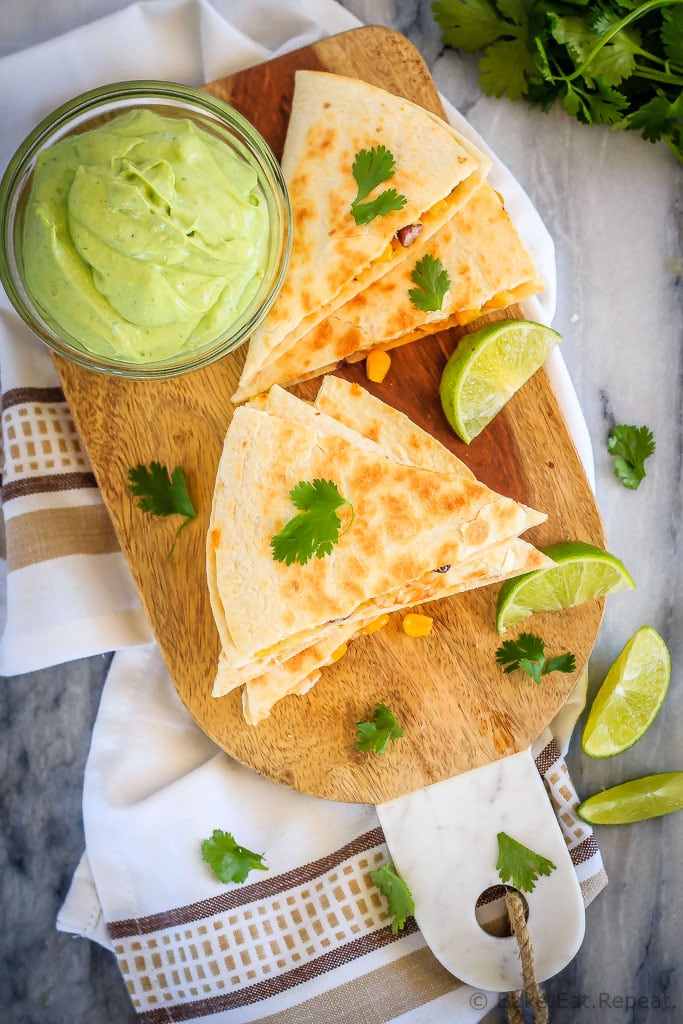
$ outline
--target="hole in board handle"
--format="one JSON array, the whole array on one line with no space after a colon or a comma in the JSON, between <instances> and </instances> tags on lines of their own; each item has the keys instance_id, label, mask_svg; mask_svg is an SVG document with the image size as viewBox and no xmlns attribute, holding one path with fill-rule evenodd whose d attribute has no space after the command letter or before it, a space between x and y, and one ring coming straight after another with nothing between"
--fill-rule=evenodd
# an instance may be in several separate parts
<instances>
[{"instance_id":1,"label":"hole in board handle","mask_svg":"<svg viewBox=\"0 0 683 1024\"><path fill-rule=\"evenodd\" d=\"M476 902L475 909L476 920L482 930L494 937L499 938L510 937L513 933L505 903L505 891L516 892L520 897L524 907L525 922L529 919L529 906L524 894L512 886L500 884L496 884L485 889L479 896Z\"/></svg>"}]
</instances>

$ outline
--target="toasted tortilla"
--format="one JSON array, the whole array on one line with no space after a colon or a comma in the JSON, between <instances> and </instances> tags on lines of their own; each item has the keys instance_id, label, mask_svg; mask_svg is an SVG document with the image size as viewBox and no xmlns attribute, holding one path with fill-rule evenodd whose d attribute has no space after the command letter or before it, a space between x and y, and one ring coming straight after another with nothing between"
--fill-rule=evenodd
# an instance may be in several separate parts
<instances>
[{"instance_id":1,"label":"toasted tortilla","mask_svg":"<svg viewBox=\"0 0 683 1024\"><path fill-rule=\"evenodd\" d=\"M299 70L295 75L295 85L282 165L292 207L293 243L289 270L281 291L263 323L253 332L235 403L257 392L252 383L264 366L290 348L311 328L406 257L405 250L396 237L400 228L421 222L423 240L434 234L477 190L491 167L490 160L445 121L421 107L367 83L329 73ZM404 208L356 225L351 208L358 189L352 170L357 153L380 146L387 147L396 162L393 176L370 192L369 201L390 187L407 198Z\"/></svg>"},{"instance_id":2,"label":"toasted tortilla","mask_svg":"<svg viewBox=\"0 0 683 1024\"><path fill-rule=\"evenodd\" d=\"M301 337L296 343L265 364L250 384L251 390L265 390L275 382L286 386L332 370L342 360L354 360L377 348L387 350L420 338L437 330L468 322L490 310L507 307L543 289L544 283L529 252L521 241L498 194L485 183L431 238L420 237L406 249L404 258L387 273L350 299ZM411 276L416 265L426 255L439 257L451 281L440 310L424 311L411 302L410 293L416 286Z\"/></svg>"},{"instance_id":3,"label":"toasted tortilla","mask_svg":"<svg viewBox=\"0 0 683 1024\"><path fill-rule=\"evenodd\" d=\"M378 605L337 625L317 641L291 657L275 663L259 675L246 681L243 693L243 709L246 722L254 725L265 718L280 699L293 693L304 693L318 680L321 669L334 662L340 649L364 633L366 627L382 615L449 597L475 588L492 584L551 564L551 560L531 545L517 537L495 545L462 564L442 573L432 572L421 581L386 598L390 603ZM237 687L234 674L219 665L213 692L214 697L222 696ZM302 689L303 682L310 679L315 672L316 678Z\"/></svg>"},{"instance_id":4,"label":"toasted tortilla","mask_svg":"<svg viewBox=\"0 0 683 1024\"><path fill-rule=\"evenodd\" d=\"M546 517L490 490L475 480L405 465L360 449L343 437L319 435L315 430L249 406L236 411L227 436L217 478L207 556L208 576L216 581L212 601L228 663L235 669L277 649L301 643L332 621L347 616L378 596L394 592L402 580L408 584L441 565L461 562L500 539L514 537ZM354 503L353 523L327 557L289 566L273 560L269 541L295 513L288 493L299 481L332 477L342 495Z\"/></svg>"},{"instance_id":5,"label":"toasted tortilla","mask_svg":"<svg viewBox=\"0 0 683 1024\"><path fill-rule=\"evenodd\" d=\"M345 427L353 427L356 432L377 444L397 461L453 476L464 476L475 480L474 474L464 463L432 435L415 424L408 416L372 395L359 385L331 374L323 378L315 400L315 408Z\"/></svg>"}]
</instances>

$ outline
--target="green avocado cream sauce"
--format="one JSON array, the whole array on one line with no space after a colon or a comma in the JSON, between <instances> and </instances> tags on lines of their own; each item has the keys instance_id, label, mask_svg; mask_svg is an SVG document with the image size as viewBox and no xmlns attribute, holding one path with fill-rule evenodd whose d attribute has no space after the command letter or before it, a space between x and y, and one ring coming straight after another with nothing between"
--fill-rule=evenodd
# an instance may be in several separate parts
<instances>
[{"instance_id":1,"label":"green avocado cream sauce","mask_svg":"<svg viewBox=\"0 0 683 1024\"><path fill-rule=\"evenodd\" d=\"M139 363L161 360L210 342L240 317L260 285L268 255L268 207L254 171L231 147L188 122L138 108L86 133L64 139L39 154L24 229L24 270L27 287L49 322L78 339L86 349L111 357Z\"/></svg>"}]
</instances>

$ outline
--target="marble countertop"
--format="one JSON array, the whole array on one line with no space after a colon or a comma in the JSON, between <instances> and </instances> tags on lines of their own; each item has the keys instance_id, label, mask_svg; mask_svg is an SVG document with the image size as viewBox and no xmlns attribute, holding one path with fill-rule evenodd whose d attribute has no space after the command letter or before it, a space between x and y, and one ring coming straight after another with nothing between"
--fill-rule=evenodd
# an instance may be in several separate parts
<instances>
[{"instance_id":1,"label":"marble countertop","mask_svg":"<svg viewBox=\"0 0 683 1024\"><path fill-rule=\"evenodd\" d=\"M683 707L681 596L681 351L679 218L680 170L666 147L649 145L636 135L582 126L558 109L545 114L524 104L485 98L478 85L475 61L444 48L428 0L344 0L344 5L365 23L383 24L401 31L418 47L442 92L469 120L527 190L555 240L558 277L558 306L554 326L564 336L562 351L585 416L595 455L596 489L611 552L623 559L637 582L637 591L610 598L590 667L592 694L628 637L642 624L652 625L667 639L673 659L672 685L664 710L644 740L620 757L602 763L582 755L576 734L567 759L580 796L638 775L681 768L680 738ZM94 944L57 933L53 923L82 850L81 783L90 734L110 657L105 655L2 681L0 688L2 791L2 958L0 996L3 1019L22 1024L51 1024L136 1020L114 958ZM629 826L596 830L610 884L587 911L585 942L571 964L544 985L554 1024L674 1021L683 1015L683 976L680 953L683 912L680 855L683 844L683 814ZM126 0L64 0L59 4L2 0L1 56L126 6ZM620 422L650 425L658 444L643 485L633 493L614 478L604 442L611 426ZM486 1024L504 1021L503 1009L490 1012Z\"/></svg>"}]
</instances>

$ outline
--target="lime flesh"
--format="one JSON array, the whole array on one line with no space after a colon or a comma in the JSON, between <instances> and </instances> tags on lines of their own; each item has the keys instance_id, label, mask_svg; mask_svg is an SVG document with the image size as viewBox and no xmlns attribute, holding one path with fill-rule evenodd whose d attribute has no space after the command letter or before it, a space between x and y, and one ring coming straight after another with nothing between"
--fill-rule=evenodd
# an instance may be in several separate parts
<instances>
[{"instance_id":1,"label":"lime flesh","mask_svg":"<svg viewBox=\"0 0 683 1024\"><path fill-rule=\"evenodd\" d=\"M560 335L545 325L523 320L504 320L488 324L462 339L448 360L441 377L440 394L443 410L451 426L459 437L467 443L477 436L498 413L512 396L543 364L551 351L561 339Z\"/></svg>"},{"instance_id":2,"label":"lime flesh","mask_svg":"<svg viewBox=\"0 0 683 1024\"><path fill-rule=\"evenodd\" d=\"M613 756L633 746L649 729L664 701L670 681L670 656L664 640L652 627L642 626L629 640L609 670L593 702L582 736L582 750L591 757L601 758Z\"/></svg>"},{"instance_id":3,"label":"lime flesh","mask_svg":"<svg viewBox=\"0 0 683 1024\"><path fill-rule=\"evenodd\" d=\"M683 808L683 770L656 774L628 781L587 798L578 806L577 811L581 818L591 824L626 824L661 816Z\"/></svg>"},{"instance_id":4,"label":"lime flesh","mask_svg":"<svg viewBox=\"0 0 683 1024\"><path fill-rule=\"evenodd\" d=\"M537 612L555 611L575 606L617 591L635 588L635 583L622 562L610 553L590 544L572 541L559 543L542 549L557 565L533 571L508 581L502 586L498 596L496 624L499 633Z\"/></svg>"}]
</instances>

